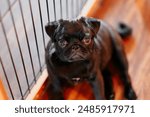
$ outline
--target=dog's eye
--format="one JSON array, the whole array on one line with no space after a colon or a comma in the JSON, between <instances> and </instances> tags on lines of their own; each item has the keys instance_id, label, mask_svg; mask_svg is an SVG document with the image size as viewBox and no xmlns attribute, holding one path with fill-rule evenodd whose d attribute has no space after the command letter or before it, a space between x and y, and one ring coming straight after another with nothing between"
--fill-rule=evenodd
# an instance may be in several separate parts
<instances>
[{"instance_id":1,"label":"dog's eye","mask_svg":"<svg viewBox=\"0 0 150 117\"><path fill-rule=\"evenodd\" d=\"M91 42L91 38L85 38L81 41L86 45L89 45Z\"/></svg>"},{"instance_id":2,"label":"dog's eye","mask_svg":"<svg viewBox=\"0 0 150 117\"><path fill-rule=\"evenodd\" d=\"M65 46L69 43L65 40L59 40L58 43L61 48L67 47Z\"/></svg>"}]
</instances>

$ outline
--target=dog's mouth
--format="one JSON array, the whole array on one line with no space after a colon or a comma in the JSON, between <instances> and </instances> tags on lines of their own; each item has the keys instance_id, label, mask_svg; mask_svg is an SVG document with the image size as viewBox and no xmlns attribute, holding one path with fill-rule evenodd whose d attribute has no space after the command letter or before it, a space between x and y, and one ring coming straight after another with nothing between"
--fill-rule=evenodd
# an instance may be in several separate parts
<instances>
[{"instance_id":1,"label":"dog's mouth","mask_svg":"<svg viewBox=\"0 0 150 117\"><path fill-rule=\"evenodd\" d=\"M84 55L80 53L72 53L74 54L70 55L69 59L72 60L84 60L86 58L85 55Z\"/></svg>"},{"instance_id":2,"label":"dog's mouth","mask_svg":"<svg viewBox=\"0 0 150 117\"><path fill-rule=\"evenodd\" d=\"M87 55L85 55L80 53L76 53L71 55L68 57L68 59L71 63L72 62L86 60L87 59Z\"/></svg>"}]
</instances>

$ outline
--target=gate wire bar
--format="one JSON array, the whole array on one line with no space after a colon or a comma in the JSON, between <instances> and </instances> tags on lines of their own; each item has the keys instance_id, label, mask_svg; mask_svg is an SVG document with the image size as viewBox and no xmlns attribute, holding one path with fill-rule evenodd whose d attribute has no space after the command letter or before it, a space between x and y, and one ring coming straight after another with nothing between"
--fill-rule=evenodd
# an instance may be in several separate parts
<instances>
[{"instance_id":1,"label":"gate wire bar","mask_svg":"<svg viewBox=\"0 0 150 117\"><path fill-rule=\"evenodd\" d=\"M48 0L46 0L47 10L48 22L50 22L49 9L49 7Z\"/></svg>"},{"instance_id":2,"label":"gate wire bar","mask_svg":"<svg viewBox=\"0 0 150 117\"><path fill-rule=\"evenodd\" d=\"M29 6L31 14L32 22L33 28L35 39L37 51L38 57L40 68L40 72L42 72L41 66L42 67L41 63L39 50L37 37L35 27L35 22L34 21L32 8L31 1L29 0Z\"/></svg>"},{"instance_id":3,"label":"gate wire bar","mask_svg":"<svg viewBox=\"0 0 150 117\"><path fill-rule=\"evenodd\" d=\"M78 14L80 10L79 9L79 4L78 0L76 0L76 11L75 15L77 15Z\"/></svg>"},{"instance_id":4,"label":"gate wire bar","mask_svg":"<svg viewBox=\"0 0 150 117\"><path fill-rule=\"evenodd\" d=\"M35 81L34 79L30 84L30 88L32 89L30 92L27 90L25 91L24 96L25 99L29 97L27 96L30 95L32 93L33 88L35 85L36 84L37 85L38 80L39 80L41 75L43 74L44 70L45 66L45 64L41 66L43 67L41 68L43 71L43 72L40 72L40 71L36 74L36 78L38 78L36 82ZM41 78L44 79L46 78ZM34 98L29 98L32 99ZM47 76L48 76L48 75L47 74Z\"/></svg>"},{"instance_id":5,"label":"gate wire bar","mask_svg":"<svg viewBox=\"0 0 150 117\"><path fill-rule=\"evenodd\" d=\"M72 9L71 7L72 11L71 9L72 12L71 15L72 17L70 18L74 18L74 5L73 7L74 3L73 0L71 0Z\"/></svg>"},{"instance_id":6,"label":"gate wire bar","mask_svg":"<svg viewBox=\"0 0 150 117\"><path fill-rule=\"evenodd\" d=\"M22 6L21 0L19 0L19 8L20 6L21 15L23 23L24 30L25 32L26 40L28 48L30 58L32 70L33 70L34 81L36 82L36 78L35 71L33 63L33 59L31 53L31 49L29 43L29 39L27 34L27 30L25 22L24 17Z\"/></svg>"},{"instance_id":7,"label":"gate wire bar","mask_svg":"<svg viewBox=\"0 0 150 117\"><path fill-rule=\"evenodd\" d=\"M10 6L10 0L8 0L8 4L10 11L10 13L13 25L16 37L18 46L19 47L19 51L21 56L22 63L25 75L28 88L29 92L30 91L30 87L27 73L25 66L25 65L22 52L20 44L19 39L17 32L15 23L14 18L11 7ZM16 80L19 82L19 79ZM23 97L22 98L23 100Z\"/></svg>"},{"instance_id":8,"label":"gate wire bar","mask_svg":"<svg viewBox=\"0 0 150 117\"><path fill-rule=\"evenodd\" d=\"M85 5L84 4L84 0L81 0L81 4L83 4L81 6Z\"/></svg>"},{"instance_id":9,"label":"gate wire bar","mask_svg":"<svg viewBox=\"0 0 150 117\"><path fill-rule=\"evenodd\" d=\"M61 19L63 15L62 14L62 0L60 0L60 17Z\"/></svg>"},{"instance_id":10,"label":"gate wire bar","mask_svg":"<svg viewBox=\"0 0 150 117\"><path fill-rule=\"evenodd\" d=\"M41 26L42 30L43 42L44 46L44 50L45 50L46 44L45 43L45 39L43 26L43 22L41 9L40 0L38 0L39 11L40 15Z\"/></svg>"},{"instance_id":11,"label":"gate wire bar","mask_svg":"<svg viewBox=\"0 0 150 117\"><path fill-rule=\"evenodd\" d=\"M15 64L13 58L10 47L6 33L2 19L0 18L1 19L2 29L3 30L6 41L6 42L8 49L11 60L14 70L17 81L19 88L20 93L21 95L22 100L23 98L23 94L21 89L21 85L20 84L19 79L16 68L15 69ZM1 13L0 16L1 18Z\"/></svg>"},{"instance_id":12,"label":"gate wire bar","mask_svg":"<svg viewBox=\"0 0 150 117\"><path fill-rule=\"evenodd\" d=\"M7 76L5 68L1 58L1 55L0 57L0 63L1 63L4 74L6 80L10 93L13 100L15 99L11 88L10 83L8 79L8 76Z\"/></svg>"},{"instance_id":13,"label":"gate wire bar","mask_svg":"<svg viewBox=\"0 0 150 117\"><path fill-rule=\"evenodd\" d=\"M55 19L54 20L56 21L56 11L55 0L53 0L54 12L54 17Z\"/></svg>"},{"instance_id":14,"label":"gate wire bar","mask_svg":"<svg viewBox=\"0 0 150 117\"><path fill-rule=\"evenodd\" d=\"M9 11L9 9L7 9L3 15L1 13L1 18L3 19ZM12 7L16 4L17 0L14 0L12 4L9 6Z\"/></svg>"},{"instance_id":15,"label":"gate wire bar","mask_svg":"<svg viewBox=\"0 0 150 117\"><path fill-rule=\"evenodd\" d=\"M81 8L82 4L81 6L81 1L78 2L79 10L80 11L82 7Z\"/></svg>"},{"instance_id":16,"label":"gate wire bar","mask_svg":"<svg viewBox=\"0 0 150 117\"><path fill-rule=\"evenodd\" d=\"M66 0L66 18L68 19L69 18L68 7L68 0Z\"/></svg>"}]
</instances>

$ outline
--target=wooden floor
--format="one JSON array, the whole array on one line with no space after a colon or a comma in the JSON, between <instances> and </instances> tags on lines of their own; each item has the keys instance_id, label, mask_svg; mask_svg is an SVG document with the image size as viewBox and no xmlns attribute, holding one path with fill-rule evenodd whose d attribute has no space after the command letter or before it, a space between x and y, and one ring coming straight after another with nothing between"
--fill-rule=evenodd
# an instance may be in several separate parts
<instances>
[{"instance_id":1,"label":"wooden floor","mask_svg":"<svg viewBox=\"0 0 150 117\"><path fill-rule=\"evenodd\" d=\"M88 16L103 19L109 23L113 26L116 26L118 22L122 21L130 25L133 29L133 33L132 37L125 42L125 47L129 63L129 71L131 78L133 86L137 94L139 100L140 99L150 99L150 47L150 12L149 14L150 8L150 1L148 0L114 0L116 1L110 0L103 0L103 2L102 3L98 2L97 3L94 7L93 11L88 14ZM93 99L93 95L91 90L88 84L84 83L84 84L78 86L74 89L70 89L66 90L64 94L66 99Z\"/></svg>"}]
</instances>

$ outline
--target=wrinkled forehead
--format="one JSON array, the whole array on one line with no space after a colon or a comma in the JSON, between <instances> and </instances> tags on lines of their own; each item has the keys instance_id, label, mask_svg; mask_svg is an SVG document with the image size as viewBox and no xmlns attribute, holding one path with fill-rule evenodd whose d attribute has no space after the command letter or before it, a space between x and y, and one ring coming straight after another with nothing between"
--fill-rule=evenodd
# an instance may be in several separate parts
<instances>
[{"instance_id":1,"label":"wrinkled forehead","mask_svg":"<svg viewBox=\"0 0 150 117\"><path fill-rule=\"evenodd\" d=\"M64 34L67 35L74 36L72 35L77 35L81 34L81 35L85 33L86 32L88 32L88 30L81 22L75 21L63 21L65 22L61 22L59 26L57 31L59 34L60 35Z\"/></svg>"}]
</instances>

